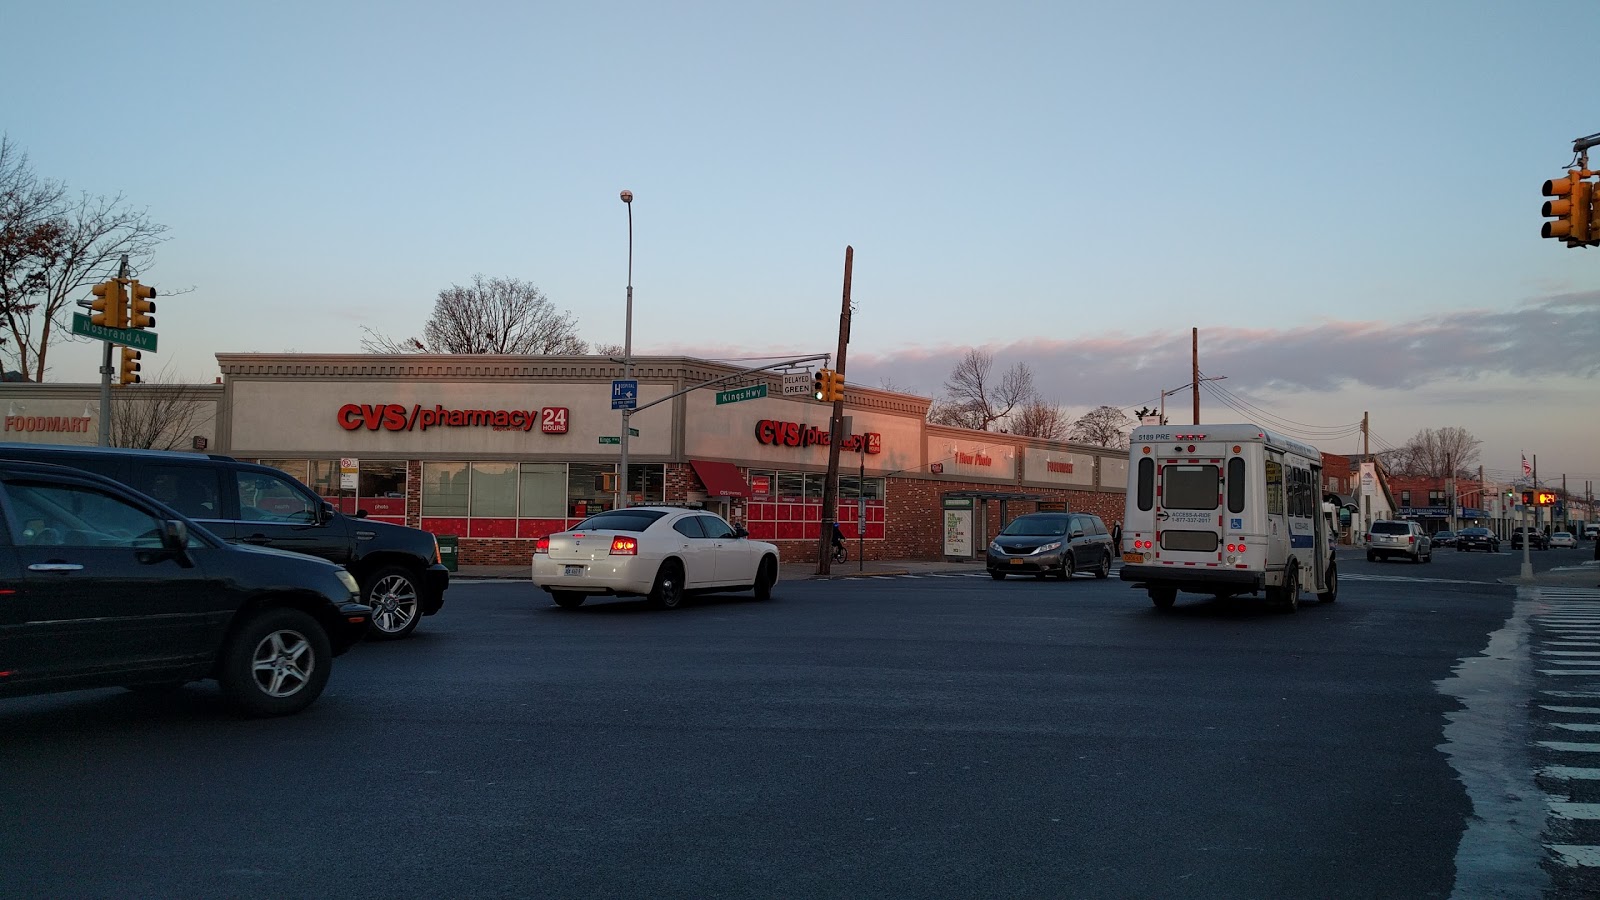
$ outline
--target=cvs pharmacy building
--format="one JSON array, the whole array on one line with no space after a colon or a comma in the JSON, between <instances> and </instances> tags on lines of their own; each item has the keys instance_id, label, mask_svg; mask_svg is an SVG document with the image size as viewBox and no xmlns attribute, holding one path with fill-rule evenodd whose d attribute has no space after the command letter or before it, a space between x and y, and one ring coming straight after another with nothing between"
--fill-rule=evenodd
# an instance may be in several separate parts
<instances>
[{"instance_id":1,"label":"cvs pharmacy building","mask_svg":"<svg viewBox=\"0 0 1600 900\"><path fill-rule=\"evenodd\" d=\"M224 386L218 414L216 451L286 469L344 510L458 537L462 564L527 564L536 539L616 504L621 414L610 408L612 380L623 378L621 367L607 358L407 355L217 354ZM838 517L845 535L871 558L981 558L989 537L1010 517L1042 507L1098 512L1107 523L1120 519L1127 464L1124 451L928 425L928 398L851 386L845 404L852 429L840 449ZM665 399L695 385L735 373L739 367L684 357L635 358L640 407L664 400L632 415L626 502L696 504L743 523L755 538L779 542L786 560L815 559L828 457L830 405L783 395L780 375L761 373ZM963 544L946 534L953 523L970 531ZM718 393L737 390L740 400L719 403ZM959 522L946 514L952 508L968 512Z\"/></svg>"}]
</instances>

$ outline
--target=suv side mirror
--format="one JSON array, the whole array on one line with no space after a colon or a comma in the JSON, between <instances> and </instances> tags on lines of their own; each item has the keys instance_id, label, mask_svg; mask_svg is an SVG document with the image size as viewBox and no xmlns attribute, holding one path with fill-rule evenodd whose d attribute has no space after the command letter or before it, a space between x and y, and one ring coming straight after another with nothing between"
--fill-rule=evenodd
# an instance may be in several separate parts
<instances>
[{"instance_id":1,"label":"suv side mirror","mask_svg":"<svg viewBox=\"0 0 1600 900\"><path fill-rule=\"evenodd\" d=\"M316 524L320 525L325 524L333 520L337 514L335 507L329 502L324 501L319 505Z\"/></svg>"},{"instance_id":2,"label":"suv side mirror","mask_svg":"<svg viewBox=\"0 0 1600 900\"><path fill-rule=\"evenodd\" d=\"M366 518L369 514L367 510L363 508L361 508L356 511L355 516L357 518Z\"/></svg>"},{"instance_id":3,"label":"suv side mirror","mask_svg":"<svg viewBox=\"0 0 1600 900\"><path fill-rule=\"evenodd\" d=\"M189 536L187 524L180 520L173 519L163 521L161 532L162 545L166 550L176 553L182 554L186 553Z\"/></svg>"}]
</instances>

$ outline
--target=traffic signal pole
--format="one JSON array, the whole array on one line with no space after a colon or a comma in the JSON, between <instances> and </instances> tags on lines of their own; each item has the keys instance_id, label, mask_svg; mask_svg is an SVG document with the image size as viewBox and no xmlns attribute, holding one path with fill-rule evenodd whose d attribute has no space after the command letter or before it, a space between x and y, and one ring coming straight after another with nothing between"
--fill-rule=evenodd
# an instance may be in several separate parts
<instances>
[{"instance_id":1,"label":"traffic signal pole","mask_svg":"<svg viewBox=\"0 0 1600 900\"><path fill-rule=\"evenodd\" d=\"M109 342L103 342L102 365L100 369L101 376L101 390L98 443L102 447L110 447L110 438L112 412L111 393L111 381L114 370L112 365L113 353L113 345ZM128 257L125 253L119 260L118 279L127 278Z\"/></svg>"},{"instance_id":2,"label":"traffic signal pole","mask_svg":"<svg viewBox=\"0 0 1600 900\"><path fill-rule=\"evenodd\" d=\"M827 576L831 571L833 530L837 521L839 459L842 441L843 393L837 392L834 400L830 420L830 436L827 474L825 479L818 548L819 563L818 574ZM846 350L849 338L851 311L851 282L853 262L853 247L846 245L843 288L835 371L841 375L845 372Z\"/></svg>"}]
</instances>

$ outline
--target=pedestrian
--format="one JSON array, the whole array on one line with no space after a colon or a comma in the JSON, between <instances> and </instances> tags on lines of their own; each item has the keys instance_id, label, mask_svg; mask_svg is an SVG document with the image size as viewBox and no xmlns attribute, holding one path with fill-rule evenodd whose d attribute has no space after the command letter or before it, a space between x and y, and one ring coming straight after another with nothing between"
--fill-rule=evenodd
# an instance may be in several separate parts
<instances>
[{"instance_id":1,"label":"pedestrian","mask_svg":"<svg viewBox=\"0 0 1600 900\"><path fill-rule=\"evenodd\" d=\"M1122 552L1122 522L1116 521L1112 528L1112 537L1116 550L1116 554L1120 556Z\"/></svg>"}]
</instances>

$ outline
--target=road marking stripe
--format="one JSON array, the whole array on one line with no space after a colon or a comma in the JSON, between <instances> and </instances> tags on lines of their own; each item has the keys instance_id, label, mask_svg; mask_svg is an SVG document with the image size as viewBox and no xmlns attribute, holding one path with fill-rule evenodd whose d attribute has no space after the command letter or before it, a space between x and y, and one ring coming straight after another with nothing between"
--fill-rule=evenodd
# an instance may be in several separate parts
<instances>
[{"instance_id":1,"label":"road marking stripe","mask_svg":"<svg viewBox=\"0 0 1600 900\"><path fill-rule=\"evenodd\" d=\"M1550 766L1541 768L1540 773L1555 778L1575 780L1600 780L1600 768L1575 767L1563 766Z\"/></svg>"},{"instance_id":2,"label":"road marking stripe","mask_svg":"<svg viewBox=\"0 0 1600 900\"><path fill-rule=\"evenodd\" d=\"M1579 732L1600 733L1600 724L1582 723L1551 723L1556 727L1566 730Z\"/></svg>"},{"instance_id":3,"label":"road marking stripe","mask_svg":"<svg viewBox=\"0 0 1600 900\"><path fill-rule=\"evenodd\" d=\"M1590 675L1600 675L1600 669L1566 670L1553 670L1541 669L1537 671L1541 674L1563 676Z\"/></svg>"},{"instance_id":4,"label":"road marking stripe","mask_svg":"<svg viewBox=\"0 0 1600 900\"><path fill-rule=\"evenodd\" d=\"M1600 657L1600 652L1588 651L1562 650L1539 650L1538 653L1549 656L1578 657L1585 657L1589 658Z\"/></svg>"},{"instance_id":5,"label":"road marking stripe","mask_svg":"<svg viewBox=\"0 0 1600 900\"><path fill-rule=\"evenodd\" d=\"M1584 845L1546 845L1556 856L1559 863L1570 867L1595 867L1600 866L1600 846Z\"/></svg>"},{"instance_id":6,"label":"road marking stripe","mask_svg":"<svg viewBox=\"0 0 1600 900\"><path fill-rule=\"evenodd\" d=\"M1544 704L1540 704L1541 708L1549 711L1567 714L1600 714L1600 707L1561 706Z\"/></svg>"},{"instance_id":7,"label":"road marking stripe","mask_svg":"<svg viewBox=\"0 0 1600 900\"><path fill-rule=\"evenodd\" d=\"M1592 641L1545 641L1542 645L1556 647L1600 647L1600 642Z\"/></svg>"},{"instance_id":8,"label":"road marking stripe","mask_svg":"<svg viewBox=\"0 0 1600 900\"><path fill-rule=\"evenodd\" d=\"M1547 741L1537 741L1538 746L1557 751L1589 753L1600 753L1600 743L1590 743Z\"/></svg>"},{"instance_id":9,"label":"road marking stripe","mask_svg":"<svg viewBox=\"0 0 1600 900\"><path fill-rule=\"evenodd\" d=\"M1545 690L1539 692L1545 695L1549 696L1576 699L1587 699L1600 698L1600 691L1577 691L1555 690Z\"/></svg>"},{"instance_id":10,"label":"road marking stripe","mask_svg":"<svg viewBox=\"0 0 1600 900\"><path fill-rule=\"evenodd\" d=\"M1552 815L1560 818L1576 820L1600 820L1600 803L1553 802L1548 804Z\"/></svg>"}]
</instances>

